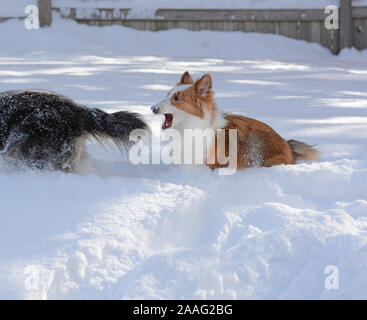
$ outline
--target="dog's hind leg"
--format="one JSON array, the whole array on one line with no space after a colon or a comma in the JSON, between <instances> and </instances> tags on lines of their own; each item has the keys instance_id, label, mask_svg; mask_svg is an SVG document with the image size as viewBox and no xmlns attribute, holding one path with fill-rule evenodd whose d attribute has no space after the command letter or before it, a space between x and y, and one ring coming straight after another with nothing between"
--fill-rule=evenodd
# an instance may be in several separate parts
<instances>
[{"instance_id":1,"label":"dog's hind leg","mask_svg":"<svg viewBox=\"0 0 367 320\"><path fill-rule=\"evenodd\" d=\"M88 139L87 135L84 135L77 139L77 140L75 144L75 151L73 157L68 161L63 164L63 169L64 171L67 167L69 172L78 173L76 174L84 175L92 171L92 168L90 158L88 153L86 149L86 143Z\"/></svg>"}]
</instances>

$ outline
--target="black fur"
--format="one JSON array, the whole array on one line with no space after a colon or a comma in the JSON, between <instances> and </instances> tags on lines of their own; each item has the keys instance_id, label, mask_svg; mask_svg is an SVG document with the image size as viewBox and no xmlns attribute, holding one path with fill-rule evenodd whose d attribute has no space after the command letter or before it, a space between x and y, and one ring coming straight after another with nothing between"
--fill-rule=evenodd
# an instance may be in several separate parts
<instances>
[{"instance_id":1,"label":"black fur","mask_svg":"<svg viewBox=\"0 0 367 320\"><path fill-rule=\"evenodd\" d=\"M124 111L109 114L99 109L88 108L77 104L66 97L54 92L38 90L22 90L20 91L9 91L0 93L0 153L22 161L29 166L39 168L47 168L59 170L64 169L64 164L72 161L75 156L77 140L84 135L91 135L100 140L110 138L121 147L128 143L130 132L135 129L146 129L146 124L137 114Z\"/></svg>"}]
</instances>

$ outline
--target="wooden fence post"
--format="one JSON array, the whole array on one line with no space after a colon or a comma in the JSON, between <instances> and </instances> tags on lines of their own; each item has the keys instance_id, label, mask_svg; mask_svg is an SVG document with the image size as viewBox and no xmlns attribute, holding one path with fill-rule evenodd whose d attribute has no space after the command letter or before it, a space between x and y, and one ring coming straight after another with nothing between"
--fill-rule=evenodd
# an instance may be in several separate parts
<instances>
[{"instance_id":1,"label":"wooden fence post","mask_svg":"<svg viewBox=\"0 0 367 320\"><path fill-rule=\"evenodd\" d=\"M351 47L353 46L353 42L352 9L352 1L350 0L340 0L340 34L340 49Z\"/></svg>"},{"instance_id":2,"label":"wooden fence post","mask_svg":"<svg viewBox=\"0 0 367 320\"><path fill-rule=\"evenodd\" d=\"M52 20L52 0L38 0L38 5L39 17L40 27L42 27L51 26Z\"/></svg>"},{"instance_id":3,"label":"wooden fence post","mask_svg":"<svg viewBox=\"0 0 367 320\"><path fill-rule=\"evenodd\" d=\"M331 30L331 43L330 48L331 52L335 55L338 55L340 52L340 29L334 29L336 30Z\"/></svg>"}]
</instances>

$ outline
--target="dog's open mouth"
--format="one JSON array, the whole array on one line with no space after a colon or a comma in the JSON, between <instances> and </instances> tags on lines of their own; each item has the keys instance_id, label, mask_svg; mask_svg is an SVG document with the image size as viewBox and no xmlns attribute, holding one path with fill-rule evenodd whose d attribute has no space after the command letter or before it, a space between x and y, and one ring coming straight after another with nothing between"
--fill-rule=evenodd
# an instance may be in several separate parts
<instances>
[{"instance_id":1,"label":"dog's open mouth","mask_svg":"<svg viewBox=\"0 0 367 320\"><path fill-rule=\"evenodd\" d=\"M166 113L168 114L164 114L165 118L165 120L162 126L162 129L166 129L171 127L172 125L173 116L174 115L170 114Z\"/></svg>"}]
</instances>

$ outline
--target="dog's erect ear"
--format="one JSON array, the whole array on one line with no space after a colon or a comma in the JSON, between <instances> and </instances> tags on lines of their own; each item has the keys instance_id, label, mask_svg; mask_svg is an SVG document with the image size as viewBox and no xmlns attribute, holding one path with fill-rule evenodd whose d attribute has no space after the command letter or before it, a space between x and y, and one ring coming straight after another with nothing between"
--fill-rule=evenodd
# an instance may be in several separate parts
<instances>
[{"instance_id":1,"label":"dog's erect ear","mask_svg":"<svg viewBox=\"0 0 367 320\"><path fill-rule=\"evenodd\" d=\"M186 71L181 77L179 84L193 84L194 82L190 75L188 71Z\"/></svg>"},{"instance_id":2,"label":"dog's erect ear","mask_svg":"<svg viewBox=\"0 0 367 320\"><path fill-rule=\"evenodd\" d=\"M207 95L210 91L212 87L212 80L210 74L205 74L201 79L196 82L195 87L196 91L199 96L203 96Z\"/></svg>"}]
</instances>

